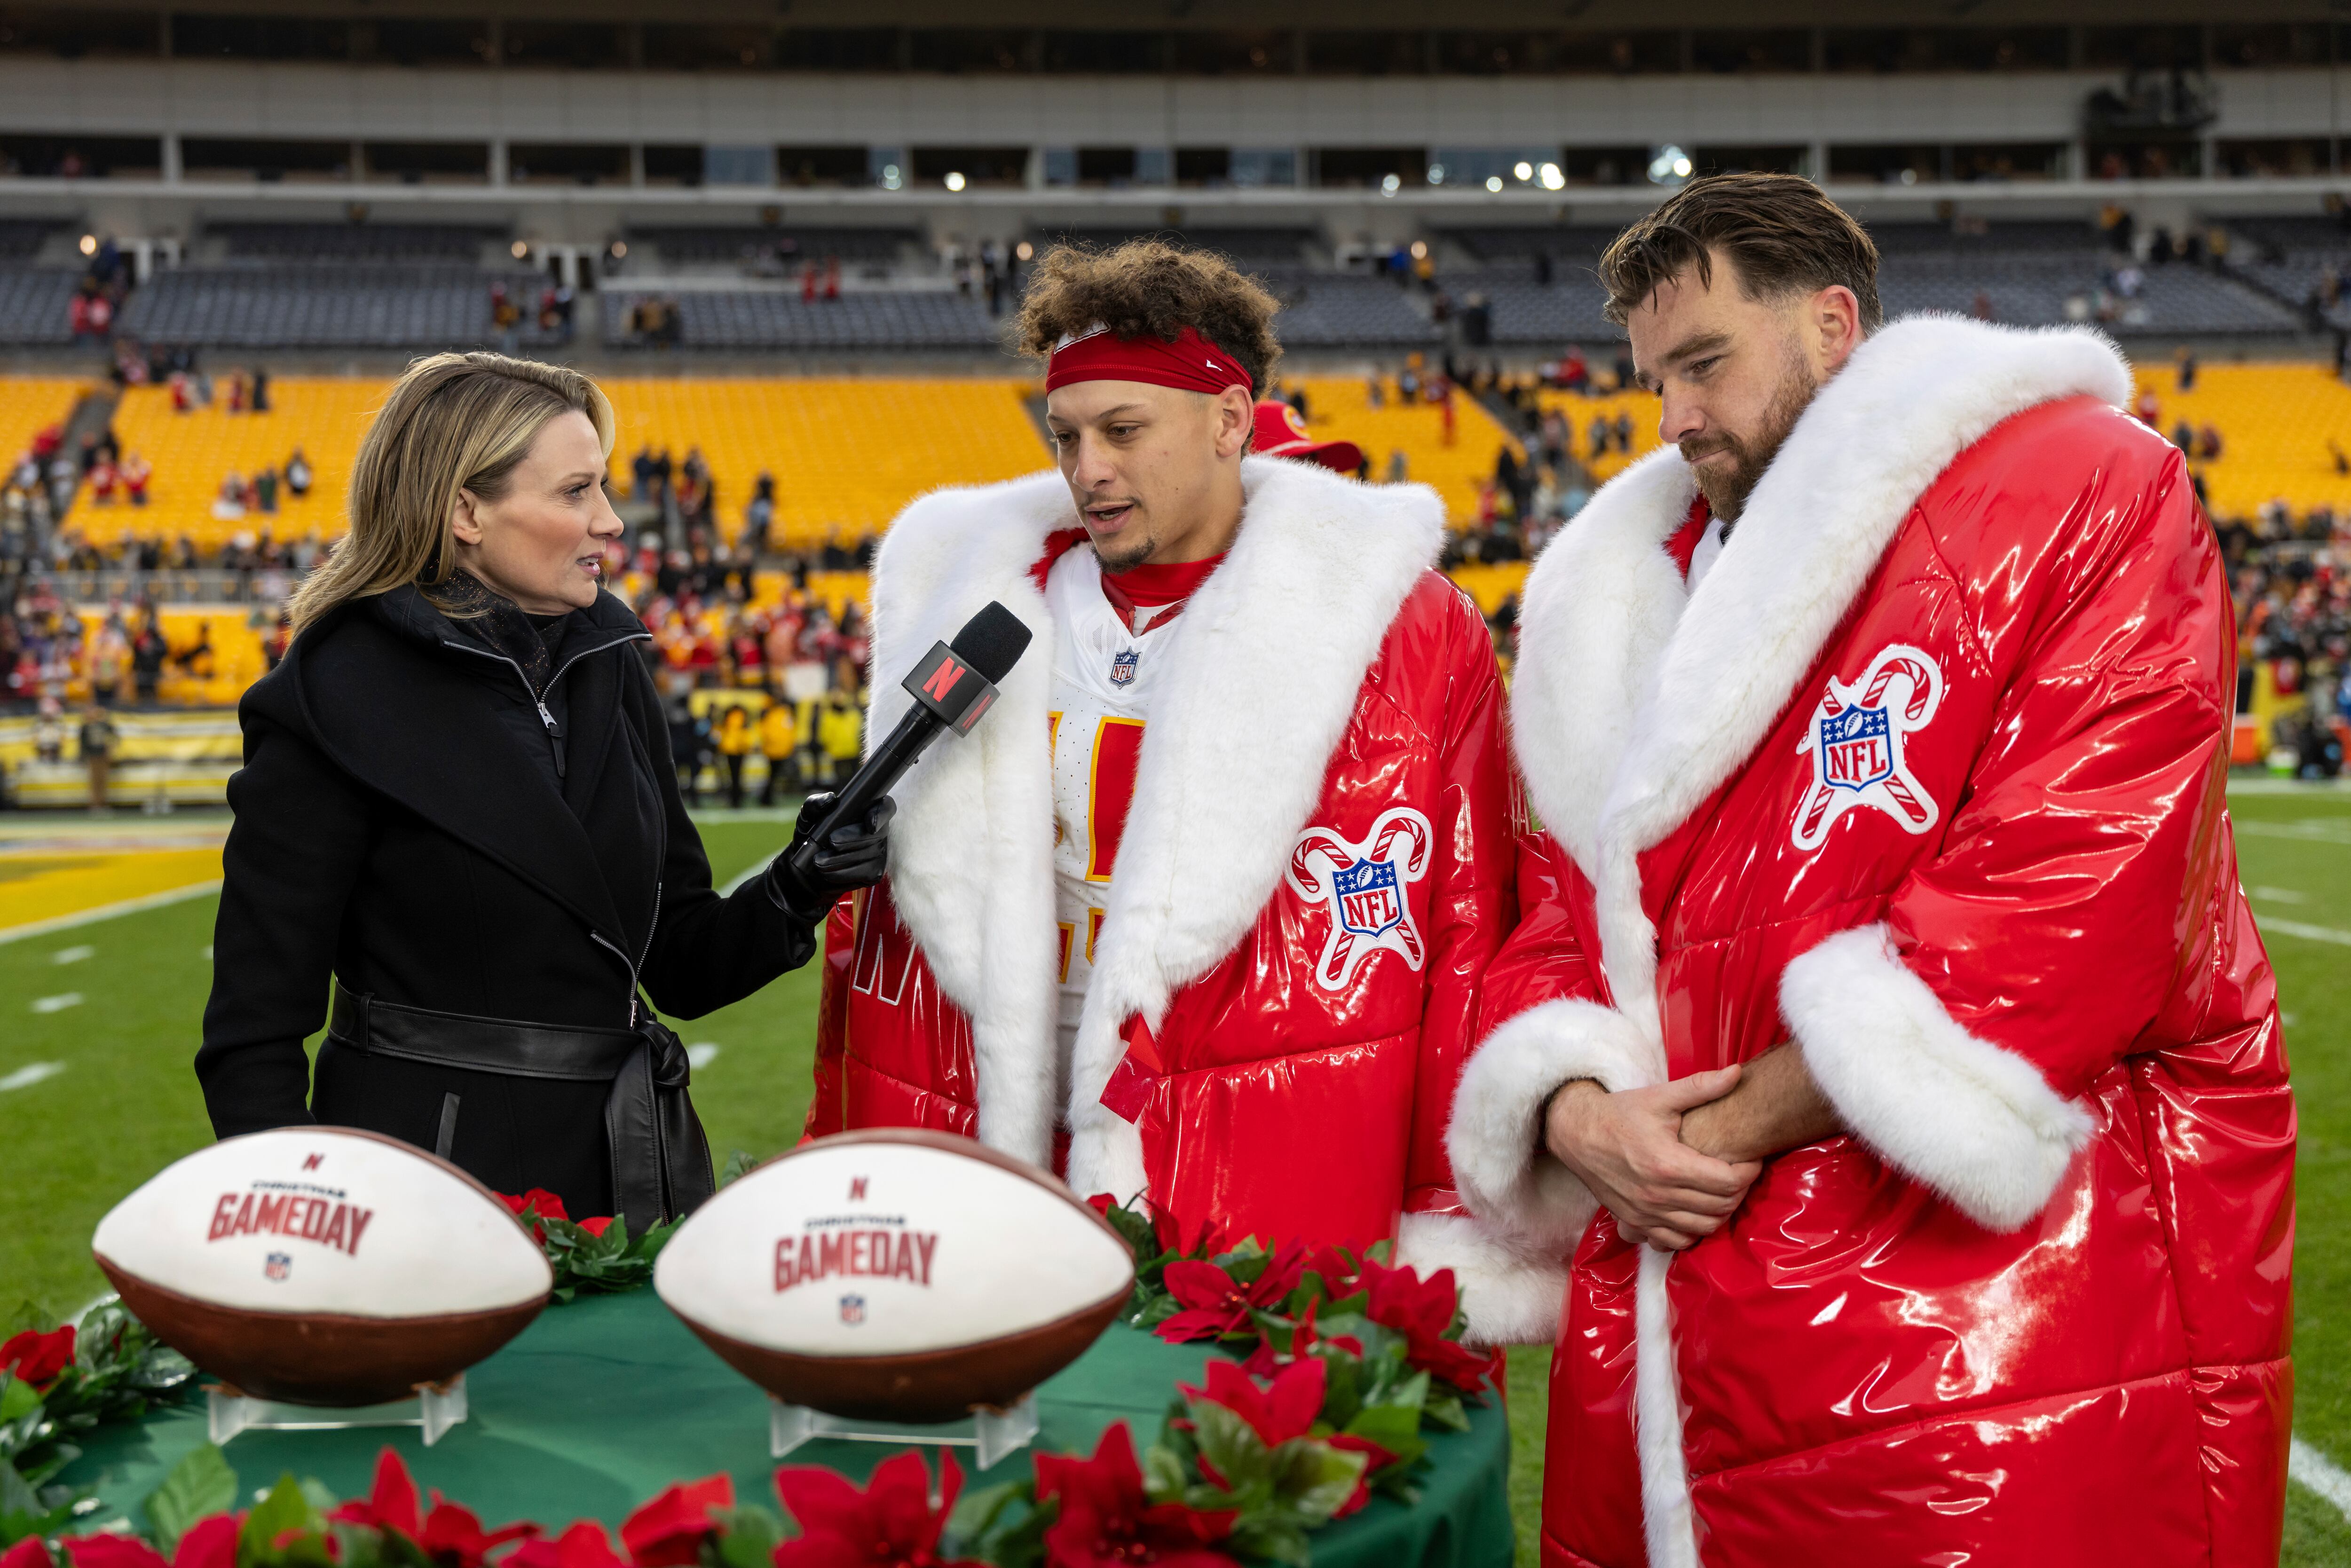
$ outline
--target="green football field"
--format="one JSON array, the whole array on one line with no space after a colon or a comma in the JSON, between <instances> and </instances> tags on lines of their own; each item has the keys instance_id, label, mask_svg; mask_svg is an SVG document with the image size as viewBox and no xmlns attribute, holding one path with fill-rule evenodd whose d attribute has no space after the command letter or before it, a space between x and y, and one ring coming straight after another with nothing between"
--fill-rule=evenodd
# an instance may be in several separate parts
<instances>
[{"instance_id":1,"label":"green football field","mask_svg":"<svg viewBox=\"0 0 2351 1568\"><path fill-rule=\"evenodd\" d=\"M50 1315L71 1313L104 1290L86 1243L101 1214L124 1193L211 1135L190 1066L209 981L214 898L200 897L0 946L0 1324L23 1299ZM2232 794L2243 879L2266 929L2280 980L2301 1113L2299 1246L2296 1260L2296 1431L2313 1451L2351 1469L2351 791L2279 791L2254 784ZM720 1162L734 1149L769 1155L795 1140L807 1103L817 984L812 966L737 1005L694 1022L673 1021L689 1044L716 1048L695 1071L695 1097ZM1513 1495L1523 1565L1533 1563L1547 1352L1520 1352L1512 1358ZM2290 1498L2285 1564L2351 1564L2351 1521L2317 1493L2296 1484ZM702 831L721 880L759 862L789 836L781 815L705 818ZM2351 1479L2320 1475L2351 1501ZM11 923L0 896L0 928Z\"/></svg>"}]
</instances>

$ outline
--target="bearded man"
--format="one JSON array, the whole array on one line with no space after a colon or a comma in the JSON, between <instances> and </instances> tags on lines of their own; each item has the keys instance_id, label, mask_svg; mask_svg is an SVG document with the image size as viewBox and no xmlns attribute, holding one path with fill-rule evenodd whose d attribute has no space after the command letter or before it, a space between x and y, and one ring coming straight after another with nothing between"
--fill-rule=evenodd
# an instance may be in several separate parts
<instances>
[{"instance_id":1,"label":"bearded man","mask_svg":"<svg viewBox=\"0 0 2351 1568\"><path fill-rule=\"evenodd\" d=\"M1499 681L1488 631L1472 604L1431 568L1445 529L1439 499L1425 486L1365 487L1310 462L1249 455L1259 392L1278 358L1271 297L1217 258L1138 242L1104 254L1050 252L1031 277L1019 326L1024 343L1046 363L1046 414L1059 470L916 500L885 536L874 578L877 736L904 711L898 677L988 600L1003 601L1036 635L987 719L967 740L934 747L900 789L888 882L834 916L810 1134L879 1124L940 1127L1061 1170L1079 1193L1144 1198L1191 1239L1372 1244L1402 1232L1405 1257L1434 1263L1442 1242L1473 1239L1444 1159L1444 1124L1474 1021L1475 989L1513 914L1510 789Z\"/></svg>"},{"instance_id":2,"label":"bearded man","mask_svg":"<svg viewBox=\"0 0 2351 1568\"><path fill-rule=\"evenodd\" d=\"M2233 692L2231 611L2216 548L2178 453L2125 413L2132 377L2108 341L2085 329L2024 332L1940 317L1878 328L1875 247L1853 220L1800 178L1744 174L1694 182L1616 239L1600 268L1669 444L1604 488L1539 562L1525 593L1512 730L1543 837L1520 868L1526 917L1488 974L1482 1044L1463 1077L1449 1146L1469 1207L1532 1253L1573 1250L1552 1375L1543 1561L1570 1565L2276 1561L2293 1385L2287 1354L2294 1124L2271 972L2238 883L2225 797Z\"/></svg>"}]
</instances>

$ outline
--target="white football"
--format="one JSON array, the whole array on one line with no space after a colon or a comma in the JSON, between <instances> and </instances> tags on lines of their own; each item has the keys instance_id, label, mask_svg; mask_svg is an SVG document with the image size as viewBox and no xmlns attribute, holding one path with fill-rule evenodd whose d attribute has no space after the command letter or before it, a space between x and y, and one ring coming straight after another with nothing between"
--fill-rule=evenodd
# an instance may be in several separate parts
<instances>
[{"instance_id":1,"label":"white football","mask_svg":"<svg viewBox=\"0 0 2351 1568\"><path fill-rule=\"evenodd\" d=\"M694 1214L660 1253L653 1281L662 1300L726 1361L778 1398L841 1416L902 1421L940 1421L1008 1405L1084 1352L1114 1316L1133 1288L1133 1255L1113 1229L1051 1175L960 1136L893 1127L843 1134L802 1145L726 1186Z\"/></svg>"},{"instance_id":2,"label":"white football","mask_svg":"<svg viewBox=\"0 0 2351 1568\"><path fill-rule=\"evenodd\" d=\"M247 1394L305 1404L355 1406L408 1396L419 1382L444 1382L513 1339L546 1305L554 1275L536 1241L490 1190L459 1169L403 1142L357 1129L306 1125L226 1138L174 1163L123 1199L102 1219L91 1241L96 1259L134 1315L202 1369Z\"/></svg>"}]
</instances>

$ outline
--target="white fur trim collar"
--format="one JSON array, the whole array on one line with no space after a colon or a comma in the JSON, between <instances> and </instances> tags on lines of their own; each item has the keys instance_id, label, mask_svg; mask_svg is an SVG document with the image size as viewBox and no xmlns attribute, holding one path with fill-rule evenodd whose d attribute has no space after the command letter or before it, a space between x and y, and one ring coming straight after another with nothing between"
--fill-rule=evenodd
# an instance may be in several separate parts
<instances>
[{"instance_id":1,"label":"white fur trim collar","mask_svg":"<svg viewBox=\"0 0 2351 1568\"><path fill-rule=\"evenodd\" d=\"M1291 846L1321 797L1327 768L1395 613L1442 542L1443 507L1426 486L1365 486L1305 464L1244 458L1245 521L1225 562L1196 592L1169 632L1130 814L1067 1086L1056 1083L1050 762L1044 739L1054 626L1030 571L1051 532L1078 526L1066 486L1054 471L985 488L939 491L913 504L886 537L876 566L873 735L885 734L909 702L896 683L917 657L992 597L1029 624L1037 641L1004 685L998 708L966 742L936 744L901 786L892 839L893 894L946 996L972 1017L983 1141L1040 1165L1050 1161L1053 1126L1065 1113L1072 1133L1069 1178L1075 1190L1132 1197L1145 1185L1138 1134L1097 1102L1124 1048L1119 1031L1133 1014L1156 1028L1175 990L1216 966L1242 939L1280 883Z\"/></svg>"}]
</instances>

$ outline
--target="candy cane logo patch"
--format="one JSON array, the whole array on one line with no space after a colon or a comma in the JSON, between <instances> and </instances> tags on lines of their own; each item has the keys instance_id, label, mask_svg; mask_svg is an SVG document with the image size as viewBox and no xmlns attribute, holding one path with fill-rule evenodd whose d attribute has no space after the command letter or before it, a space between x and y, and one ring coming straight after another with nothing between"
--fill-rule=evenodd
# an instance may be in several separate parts
<instances>
[{"instance_id":1,"label":"candy cane logo patch","mask_svg":"<svg viewBox=\"0 0 2351 1568\"><path fill-rule=\"evenodd\" d=\"M1318 986L1332 992L1346 988L1359 966L1374 952L1384 948L1400 955L1415 971L1422 967L1426 950L1409 907L1406 888L1424 875L1431 857L1434 835L1427 819L1415 809L1397 807L1382 813L1363 843L1353 842L1328 827L1311 826L1299 835L1286 875L1289 886L1303 902L1325 904L1332 917L1331 931L1314 976Z\"/></svg>"},{"instance_id":2,"label":"candy cane logo patch","mask_svg":"<svg viewBox=\"0 0 2351 1568\"><path fill-rule=\"evenodd\" d=\"M1915 648L1897 644L1884 648L1850 686L1832 677L1798 747L1813 762L1813 778L1794 817L1791 838L1800 851L1819 849L1836 820L1848 810L1867 805L1889 815L1909 833L1923 833L1938 821L1938 805L1907 767L1906 737L1926 727L1939 706L1946 683L1934 658Z\"/></svg>"}]
</instances>

